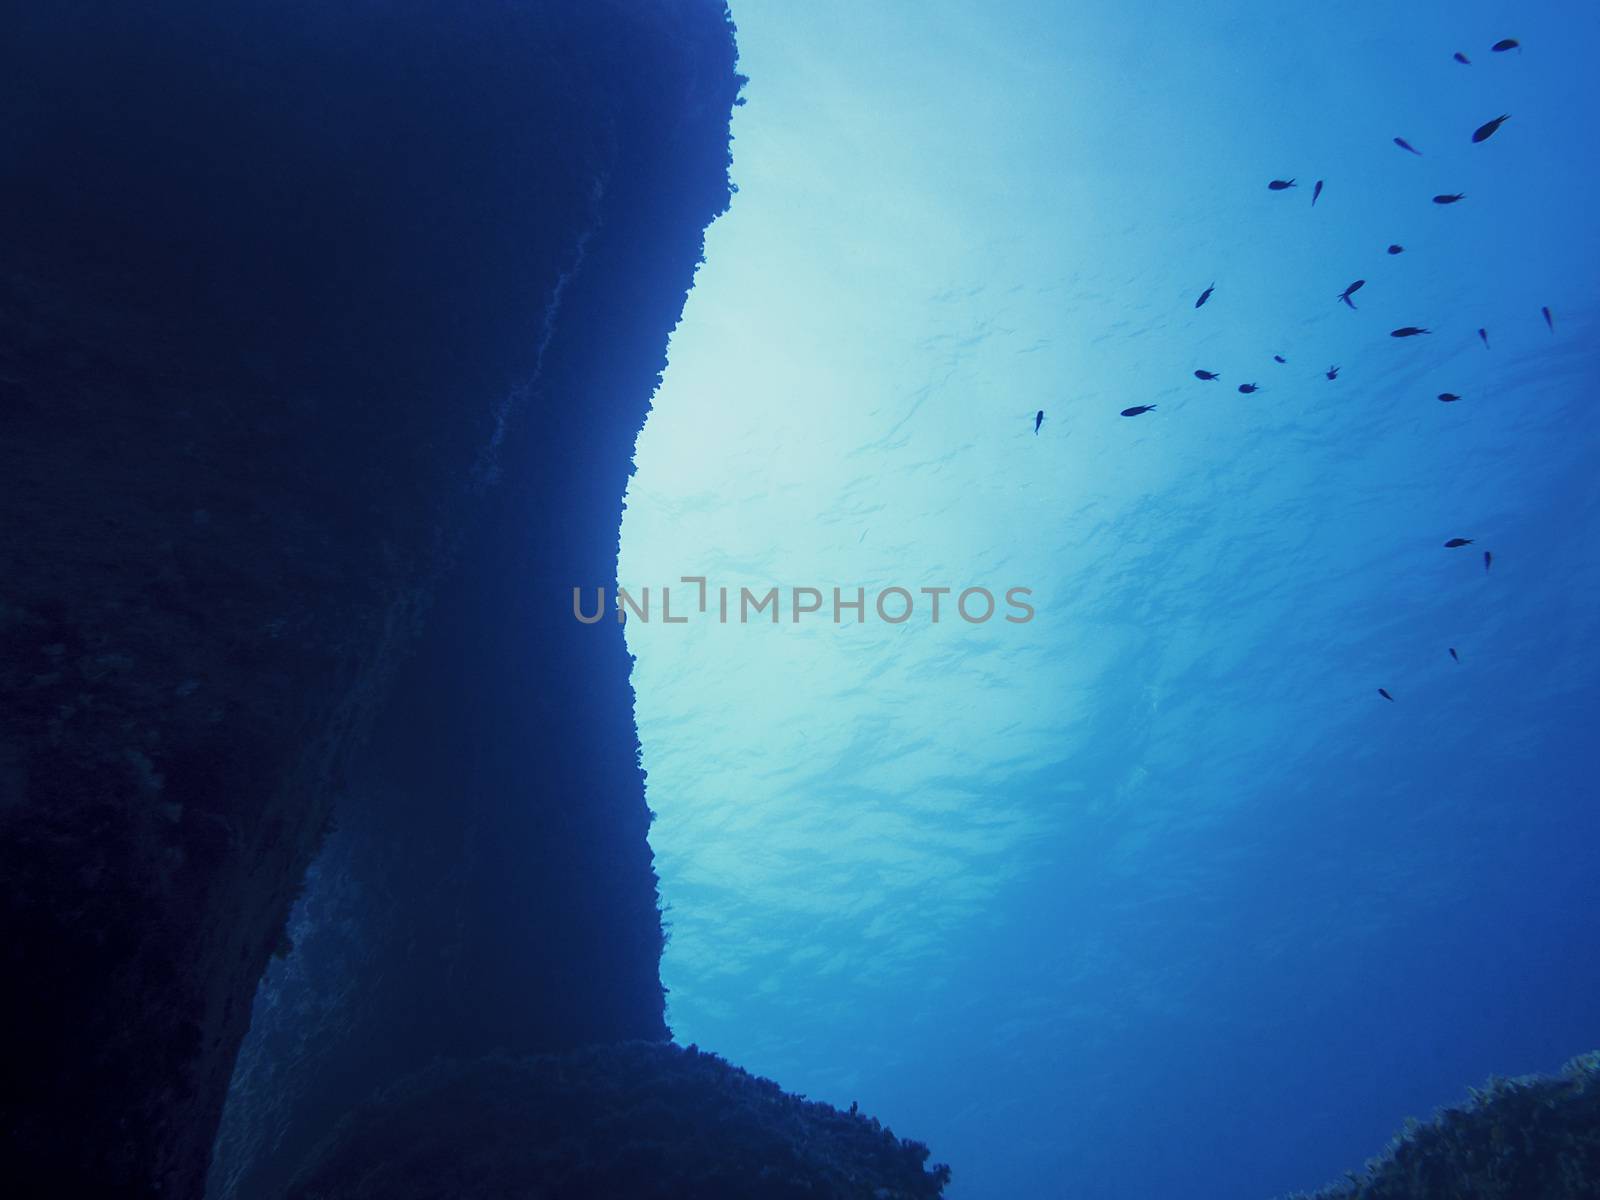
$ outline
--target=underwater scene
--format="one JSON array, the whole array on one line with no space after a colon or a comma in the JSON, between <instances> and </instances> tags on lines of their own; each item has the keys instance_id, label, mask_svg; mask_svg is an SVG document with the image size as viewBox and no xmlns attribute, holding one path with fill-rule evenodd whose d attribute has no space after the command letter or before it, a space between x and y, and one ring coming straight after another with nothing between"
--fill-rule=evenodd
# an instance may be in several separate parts
<instances>
[{"instance_id":1,"label":"underwater scene","mask_svg":"<svg viewBox=\"0 0 1600 1200\"><path fill-rule=\"evenodd\" d=\"M662 959L672 1029L817 1098L862 1106L924 1139L955 1171L950 1196L1266 1197L1325 1184L1488 1076L1552 1070L1595 1044L1600 1007L1600 790L1595 777L1600 509L1594 215L1600 9L1574 4L1169 5L735 4L747 103L733 117L734 206L715 226L639 450L622 531L621 584L661 587L689 574L735 588L817 588L823 610L798 618L628 622L639 722L670 939ZM1031 621L970 623L953 612L963 588L1031 588ZM868 607L834 614L834 587ZM937 622L924 589L951 588Z\"/></svg>"},{"instance_id":2,"label":"underwater scene","mask_svg":"<svg viewBox=\"0 0 1600 1200\"><path fill-rule=\"evenodd\" d=\"M45 1200L1600 1200L1600 449L1598 8L1591 4L969 0L19 0L0 35L0 947L0 1149L6 1197Z\"/></svg>"}]
</instances>

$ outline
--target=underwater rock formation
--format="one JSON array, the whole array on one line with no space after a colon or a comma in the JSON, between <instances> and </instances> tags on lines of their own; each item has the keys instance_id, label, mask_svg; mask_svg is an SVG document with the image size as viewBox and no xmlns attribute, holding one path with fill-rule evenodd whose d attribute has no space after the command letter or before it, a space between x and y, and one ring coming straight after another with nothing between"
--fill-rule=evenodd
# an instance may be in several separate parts
<instances>
[{"instance_id":1,"label":"underwater rock formation","mask_svg":"<svg viewBox=\"0 0 1600 1200\"><path fill-rule=\"evenodd\" d=\"M1427 1124L1412 1122L1381 1156L1368 1164L1365 1173L1296 1200L1592 1200L1600 1174L1600 1052L1572 1060L1558 1076L1491 1080L1483 1089L1473 1089L1470 1103L1441 1111Z\"/></svg>"},{"instance_id":2,"label":"underwater rock formation","mask_svg":"<svg viewBox=\"0 0 1600 1200\"><path fill-rule=\"evenodd\" d=\"M926 1168L927 1147L897 1137L874 1120L787 1095L770 1081L753 1077L713 1055L663 1044L628 1043L554 1056L439 1064L353 1111L328 1138L287 1192L288 1200L421 1200L446 1195L464 1200L508 1196L671 1198L774 1200L828 1197L834 1200L908 1200L938 1197L949 1174L945 1167Z\"/></svg>"},{"instance_id":3,"label":"underwater rock formation","mask_svg":"<svg viewBox=\"0 0 1600 1200\"><path fill-rule=\"evenodd\" d=\"M0 1015L11 1038L0 1109L9 1190L20 1195L199 1196L253 1002L257 1027L233 1092L215 1190L241 1196L279 1193L305 1151L357 1100L445 1055L527 1054L616 1039L665 1039L655 883L621 627L572 622L569 589L614 580L620 506L634 445L711 221L728 203L728 117L738 91L732 27L720 0L400 0L74 1L17 7L0 42L0 482L0 927L7 932ZM285 922L325 841L293 928Z\"/></svg>"}]
</instances>

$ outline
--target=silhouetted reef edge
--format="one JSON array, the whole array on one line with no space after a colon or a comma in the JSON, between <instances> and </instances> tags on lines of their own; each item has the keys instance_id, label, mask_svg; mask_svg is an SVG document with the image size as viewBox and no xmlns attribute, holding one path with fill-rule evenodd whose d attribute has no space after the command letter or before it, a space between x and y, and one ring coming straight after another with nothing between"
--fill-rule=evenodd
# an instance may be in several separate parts
<instances>
[{"instance_id":1,"label":"silhouetted reef edge","mask_svg":"<svg viewBox=\"0 0 1600 1200\"><path fill-rule=\"evenodd\" d=\"M1363 1172L1311 1194L1298 1194L1289 1200L1591 1200L1600 1194L1600 1055L1600 1051L1571 1060L1558 1075L1492 1079L1481 1088L1472 1089L1468 1103L1441 1110L1427 1123L1411 1121L1382 1154L1367 1164Z\"/></svg>"},{"instance_id":2,"label":"silhouetted reef edge","mask_svg":"<svg viewBox=\"0 0 1600 1200\"><path fill-rule=\"evenodd\" d=\"M949 1170L926 1167L927 1147L898 1138L876 1121L798 1097L694 1047L634 1041L533 1058L492 1057L465 1063L440 1063L360 1106L342 1121L290 1187L286 1200L416 1200L444 1196L473 1200L511 1196L799 1200L820 1197L854 1200L909 1200L939 1196Z\"/></svg>"}]
</instances>

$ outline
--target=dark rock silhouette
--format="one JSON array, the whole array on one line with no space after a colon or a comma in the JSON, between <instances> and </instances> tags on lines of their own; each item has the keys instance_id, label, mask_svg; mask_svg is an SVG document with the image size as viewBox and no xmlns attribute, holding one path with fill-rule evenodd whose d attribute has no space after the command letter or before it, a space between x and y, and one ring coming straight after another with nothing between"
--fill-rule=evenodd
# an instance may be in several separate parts
<instances>
[{"instance_id":1,"label":"dark rock silhouette","mask_svg":"<svg viewBox=\"0 0 1600 1200\"><path fill-rule=\"evenodd\" d=\"M1447 1197L1485 1200L1589 1200L1595 1195L1594 1181L1600 1178L1600 1053L1572 1060L1558 1075L1490 1080L1482 1089L1472 1089L1469 1103L1442 1110L1426 1123L1410 1122L1381 1156L1368 1163L1364 1171L1310 1195L1300 1194L1289 1200L1443 1200Z\"/></svg>"},{"instance_id":2,"label":"dark rock silhouette","mask_svg":"<svg viewBox=\"0 0 1600 1200\"><path fill-rule=\"evenodd\" d=\"M358 1107L334 1130L286 1193L286 1200L495 1200L504 1196L623 1197L644 1200L846 1197L936 1198L949 1176L946 1167L926 1168L927 1147L900 1139L872 1119L787 1095L771 1081L752 1076L697 1048L636 1042L523 1060L500 1055L467 1063L442 1063ZM408 1131L404 1142L393 1141L396 1128Z\"/></svg>"},{"instance_id":3,"label":"dark rock silhouette","mask_svg":"<svg viewBox=\"0 0 1600 1200\"><path fill-rule=\"evenodd\" d=\"M0 313L0 926L6 933L0 1016L13 1036L0 1086L0 1134L10 1195L197 1198L216 1142L215 1196L278 1196L306 1153L353 1103L434 1061L667 1036L658 966L662 936L621 626L573 621L570 589L610 582L632 449L713 217L728 204L728 118L738 90L732 27L721 1L375 5L92 1L16 8L0 43L0 225L8 234Z\"/></svg>"}]
</instances>

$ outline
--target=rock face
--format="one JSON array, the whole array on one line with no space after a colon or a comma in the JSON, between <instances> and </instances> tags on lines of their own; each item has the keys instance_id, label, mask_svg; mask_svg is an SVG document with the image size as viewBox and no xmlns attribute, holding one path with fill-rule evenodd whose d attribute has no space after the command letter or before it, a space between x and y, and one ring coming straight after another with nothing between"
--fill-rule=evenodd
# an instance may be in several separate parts
<instances>
[{"instance_id":1,"label":"rock face","mask_svg":"<svg viewBox=\"0 0 1600 1200\"><path fill-rule=\"evenodd\" d=\"M630 1200L816 1200L914 1200L938 1197L949 1171L926 1168L927 1148L898 1138L875 1120L784 1094L772 1081L752 1077L715 1056L667 1045L634 1042L534 1058L493 1057L468 1063L441 1063L357 1107L320 1146L287 1192L288 1200L423 1200L446 1196L469 1200L508 1196L626 1197Z\"/></svg>"},{"instance_id":2,"label":"rock face","mask_svg":"<svg viewBox=\"0 0 1600 1200\"><path fill-rule=\"evenodd\" d=\"M621 1038L663 1039L659 925L621 628L573 621L569 589L613 580L620 502L633 448L710 221L727 204L728 116L739 86L727 13L714 0L403 0L67 1L9 12L0 53L0 860L0 927L6 931L0 1016L13 1044L0 1088L0 1141L17 1195L198 1197L257 985L274 953L287 954L260 995L258 1038L233 1100L219 1189L270 1193L344 1107L439 1054L527 1053ZM285 922L337 808L340 826L295 918L304 946L291 953Z\"/></svg>"},{"instance_id":3,"label":"rock face","mask_svg":"<svg viewBox=\"0 0 1600 1200\"><path fill-rule=\"evenodd\" d=\"M1473 1089L1470 1103L1441 1111L1427 1124L1411 1122L1382 1155L1370 1162L1362 1176L1351 1171L1348 1180L1295 1200L1588 1200L1598 1194L1595 1181L1600 1180L1600 1056L1600 1052L1572 1060L1558 1076L1491 1080L1483 1089Z\"/></svg>"}]
</instances>

